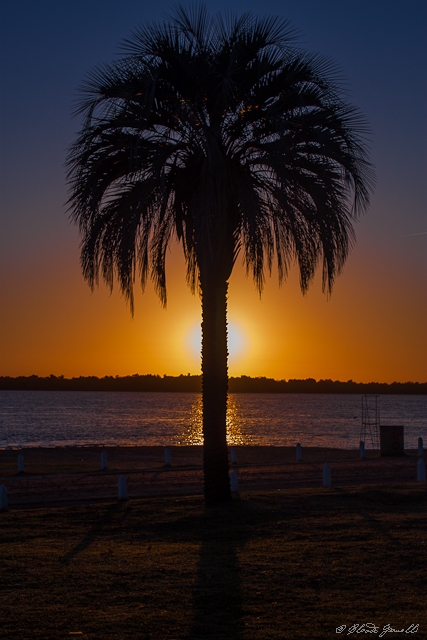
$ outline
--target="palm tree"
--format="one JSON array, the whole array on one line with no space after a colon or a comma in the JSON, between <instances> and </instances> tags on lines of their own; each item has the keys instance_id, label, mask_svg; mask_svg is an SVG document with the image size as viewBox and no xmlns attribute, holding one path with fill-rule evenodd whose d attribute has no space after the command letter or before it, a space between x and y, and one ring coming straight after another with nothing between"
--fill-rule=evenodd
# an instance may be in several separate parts
<instances>
[{"instance_id":1,"label":"palm tree","mask_svg":"<svg viewBox=\"0 0 427 640\"><path fill-rule=\"evenodd\" d=\"M278 18L258 18L251 15L210 17L204 6L187 10L180 6L164 23L140 27L124 44L123 55L116 63L96 69L85 79L77 112L85 115L82 130L68 153L71 215L82 233L81 264L84 277L93 288L101 276L111 288L116 277L133 313L133 285L138 276L143 289L150 276L162 302L166 304L165 258L168 245L175 237L182 246L187 266L187 280L192 290L200 293L202 305L202 361L205 500L210 505L230 500L226 435L227 385L227 288L232 269L240 254L260 293L275 258L280 280L285 278L292 263L299 267L301 289L305 293L321 260L323 272L323 289L330 293L336 275L340 273L354 238L352 223L367 208L373 177L364 143L365 123L358 111L344 102L334 66L327 59L300 51L294 44L294 35L288 23Z\"/></svg>"}]
</instances>

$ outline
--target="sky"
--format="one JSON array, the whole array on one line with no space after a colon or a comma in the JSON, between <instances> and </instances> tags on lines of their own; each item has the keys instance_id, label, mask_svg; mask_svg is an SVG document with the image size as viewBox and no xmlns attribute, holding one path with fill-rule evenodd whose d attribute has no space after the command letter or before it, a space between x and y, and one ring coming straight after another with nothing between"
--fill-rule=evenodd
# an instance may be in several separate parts
<instances>
[{"instance_id":1,"label":"sky","mask_svg":"<svg viewBox=\"0 0 427 640\"><path fill-rule=\"evenodd\" d=\"M80 273L78 232L68 219L64 158L82 123L71 116L79 85L91 68L117 58L120 43L140 24L163 19L174 4L168 1L120 0L16 0L2 4L0 13L1 81L0 166L0 375L63 375L196 374L200 372L199 338L200 300L186 287L184 262L178 245L171 246L167 264L168 306L164 310L149 283L144 294L137 290L134 318L116 286L112 293L102 284L92 293ZM344 74L349 100L363 112L371 128L371 159L376 168L377 184L369 211L356 226L357 242L329 299L322 293L320 276L316 278L306 296L301 295L296 267L281 288L274 273L267 282L261 299L238 261L229 283L230 375L268 376L278 379L303 378L353 380L360 382L427 381L427 49L427 3L423 0L288 0L240 1L206 0L210 13L230 8L237 13L247 11L284 17L299 31L298 44L309 51L324 54L336 62Z\"/></svg>"}]
</instances>

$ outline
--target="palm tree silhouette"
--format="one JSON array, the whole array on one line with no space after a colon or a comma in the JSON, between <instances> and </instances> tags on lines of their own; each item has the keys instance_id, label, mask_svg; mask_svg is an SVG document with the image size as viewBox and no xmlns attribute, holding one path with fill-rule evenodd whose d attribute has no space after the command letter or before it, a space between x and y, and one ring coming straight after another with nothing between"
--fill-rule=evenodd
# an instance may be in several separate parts
<instances>
[{"instance_id":1,"label":"palm tree silhouette","mask_svg":"<svg viewBox=\"0 0 427 640\"><path fill-rule=\"evenodd\" d=\"M77 113L85 115L82 129L71 149L67 160L71 215L82 235L81 264L84 277L93 289L101 276L111 288L116 277L133 313L133 285L138 276L143 289L150 276L162 303L166 304L165 256L168 245L175 236L183 248L187 269L187 280L192 290L200 293L202 305L202 361L205 500L208 505L230 500L226 435L227 385L227 288L232 269L240 253L260 292L275 258L281 282L294 262L298 263L301 289L305 293L320 261L323 269L323 289L330 292L354 239L352 222L367 208L373 177L364 142L367 126L357 110L343 101L336 69L327 59L300 51L294 44L294 31L280 18L260 18L247 14L210 17L204 5L187 10L180 5L164 23L140 27L123 45L123 55L116 63L93 70L82 87Z\"/></svg>"}]
</instances>

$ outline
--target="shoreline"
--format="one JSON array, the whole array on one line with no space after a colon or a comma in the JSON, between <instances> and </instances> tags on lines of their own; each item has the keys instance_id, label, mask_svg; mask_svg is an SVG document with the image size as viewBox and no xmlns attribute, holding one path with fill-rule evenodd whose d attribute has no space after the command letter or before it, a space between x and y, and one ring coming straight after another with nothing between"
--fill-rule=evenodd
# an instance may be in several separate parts
<instances>
[{"instance_id":1,"label":"shoreline","mask_svg":"<svg viewBox=\"0 0 427 640\"><path fill-rule=\"evenodd\" d=\"M97 392L198 393L202 393L202 378L201 374L171 376L154 374L137 374L121 376L83 376L68 378L51 374L48 378L35 375L14 377L8 376L0 376L0 391L93 391ZM310 394L394 394L423 395L427 394L427 381L415 382L411 381L399 382L356 382L352 380L344 381L315 378L279 380L262 376L256 377L243 375L239 376L228 376L229 394L237 393Z\"/></svg>"},{"instance_id":2,"label":"shoreline","mask_svg":"<svg viewBox=\"0 0 427 640\"><path fill-rule=\"evenodd\" d=\"M164 462L164 452L166 448L172 453L172 457L181 464L190 459L195 462L201 460L203 455L203 444L170 445L110 444L74 444L76 445L32 446L14 446L0 447L0 464L19 454L28 454L29 459L33 462L40 462L49 458L51 462L68 459L72 461L80 458L81 454L86 456L86 461L92 461L104 451L113 454L115 458L120 458L120 463L129 462L133 464L139 459L152 462L156 459ZM232 447L240 460L242 455L250 463L265 464L273 462L289 463L296 460L296 445L274 445L240 444L228 446L230 465ZM349 460L360 459L359 447L349 448L343 448L327 446L302 446L305 461L309 460L313 462L325 455L329 455L335 460L339 458ZM402 457L418 457L417 448L405 448L403 456L386 456L381 459L398 459ZM381 458L379 449L365 448L365 459L374 459Z\"/></svg>"}]
</instances>

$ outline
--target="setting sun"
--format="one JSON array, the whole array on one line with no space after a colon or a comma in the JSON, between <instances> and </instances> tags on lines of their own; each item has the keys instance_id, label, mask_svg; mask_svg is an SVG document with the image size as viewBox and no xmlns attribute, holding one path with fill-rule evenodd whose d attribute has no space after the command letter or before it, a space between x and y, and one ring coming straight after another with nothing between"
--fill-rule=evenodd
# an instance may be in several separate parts
<instances>
[{"instance_id":1,"label":"setting sun","mask_svg":"<svg viewBox=\"0 0 427 640\"><path fill-rule=\"evenodd\" d=\"M236 323L234 320L228 321L228 347L230 363L235 364L236 360L245 355L245 353L248 347L248 339L245 331L240 324ZM201 328L200 324L194 324L188 331L186 337L186 346L190 351L192 356L200 359L202 338L201 333Z\"/></svg>"}]
</instances>

